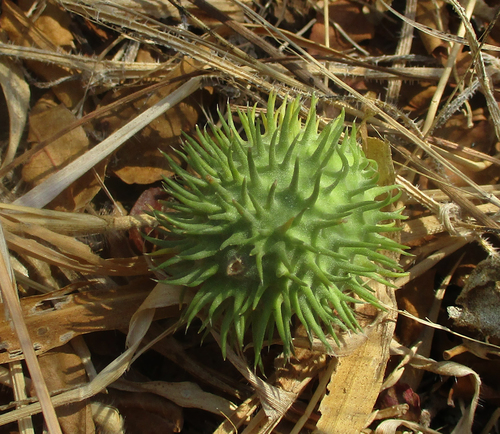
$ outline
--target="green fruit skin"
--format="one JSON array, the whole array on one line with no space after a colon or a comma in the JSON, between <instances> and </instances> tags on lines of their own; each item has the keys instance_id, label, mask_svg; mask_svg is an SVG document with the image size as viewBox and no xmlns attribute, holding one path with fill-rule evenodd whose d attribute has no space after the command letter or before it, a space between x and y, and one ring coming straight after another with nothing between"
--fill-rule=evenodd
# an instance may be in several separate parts
<instances>
[{"instance_id":1,"label":"green fruit skin","mask_svg":"<svg viewBox=\"0 0 500 434\"><path fill-rule=\"evenodd\" d=\"M384 251L403 253L404 247L381 233L398 230L395 220L404 218L400 211L382 211L399 198L393 194L395 186L378 187L377 163L366 158L355 138L355 130L341 139L344 119L343 114L319 132L314 98L305 124L299 118L300 103L298 99L275 110L275 95L270 95L267 111L259 120L254 110L238 113L247 141L239 135L230 115L228 123L221 118L222 128L211 127L210 132L197 131L197 140L188 138L181 156L198 175L186 171L169 158L178 180L165 179L165 189L177 202L167 204L172 210L155 214L166 235L164 240L153 240L160 248L155 255L175 255L157 267L171 276L165 282L199 288L183 315L188 325L203 311L205 320L202 329L217 324L220 330L223 356L229 341L235 348L244 346L246 330L250 330L258 364L265 339L272 339L276 328L283 343L286 357L293 351L291 331L292 315L296 315L311 337L315 335L328 347L325 331L336 339L335 328L360 330L353 312L353 304L362 301L381 307L367 283L370 279L389 285L387 278L401 276L402 270L396 262L385 255Z\"/></svg>"}]
</instances>

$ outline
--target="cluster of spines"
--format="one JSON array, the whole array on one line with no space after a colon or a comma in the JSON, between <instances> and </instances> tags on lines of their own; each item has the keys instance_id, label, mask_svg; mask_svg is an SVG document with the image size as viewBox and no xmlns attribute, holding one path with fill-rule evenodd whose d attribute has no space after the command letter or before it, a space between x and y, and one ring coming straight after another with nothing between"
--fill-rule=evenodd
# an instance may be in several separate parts
<instances>
[{"instance_id":1,"label":"cluster of spines","mask_svg":"<svg viewBox=\"0 0 500 434\"><path fill-rule=\"evenodd\" d=\"M198 131L197 140L188 138L181 156L199 176L189 173L169 158L172 168L184 185L166 178L167 189L179 203L167 204L176 211L155 213L168 232L166 241L154 241L163 248L156 254L175 253L173 257L159 266L171 274L170 283L201 287L185 313L188 325L206 305L208 309L203 327L224 317L220 326L223 353L229 335L233 334L238 345L243 346L245 332L251 323L257 360L265 338L272 336L275 324L284 345L285 354L291 352L290 322L294 312L305 326L327 344L321 322L335 338L334 325L355 330L359 327L349 304L360 301L346 293L350 292L379 307L377 299L365 285L361 277L367 277L389 285L386 278L400 275L401 270L396 262L382 254L380 250L402 252L402 246L379 233L398 229L391 223L380 225L381 221L402 218L400 212L379 211L398 199L391 194L394 187L376 187L376 165L365 157L355 140L355 131L339 143L343 125L343 116L330 124L318 135L318 124L313 103L304 127L298 117L301 103L297 100L275 111L272 95L269 100L267 114L262 117L265 130L263 135L254 108L245 113L238 113L247 137L246 141L238 134L231 115L226 123L221 116L222 128L211 127L210 133ZM320 241L329 229L341 225L354 214L362 221L367 211L371 216L371 222L360 222L365 239L331 239L332 247ZM287 195L297 201L296 209L279 224L265 226L276 210L278 199ZM311 211L320 199L327 208L329 194L340 189L347 204L336 207L334 214L319 210ZM347 189L342 184L353 171L363 173L356 188ZM312 191L305 197L301 197L300 186L306 176L312 180ZM288 186L279 190L276 176L288 175ZM305 226L308 240L293 235L294 229ZM233 276L247 272L253 270L245 281ZM369 200L355 201L356 196L363 196L369 191ZM230 253L233 249L244 252L244 259ZM335 170L330 167L334 156L338 156ZM321 268L326 259L336 264ZM349 249L350 257L338 252L343 249ZM376 202L375 197L383 194L385 199ZM352 260L357 255L365 260ZM304 149L311 146L313 152Z\"/></svg>"}]
</instances>

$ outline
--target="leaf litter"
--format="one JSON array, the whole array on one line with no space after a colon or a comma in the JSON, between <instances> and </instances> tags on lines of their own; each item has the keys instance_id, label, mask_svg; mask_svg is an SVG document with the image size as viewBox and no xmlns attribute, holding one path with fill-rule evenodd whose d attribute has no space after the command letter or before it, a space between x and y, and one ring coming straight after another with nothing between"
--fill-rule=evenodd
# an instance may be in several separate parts
<instances>
[{"instance_id":1,"label":"leaf litter","mask_svg":"<svg viewBox=\"0 0 500 434\"><path fill-rule=\"evenodd\" d=\"M285 2L254 3L234 1L126 2L2 0L0 78L9 125L4 121L1 176L4 198L0 207L3 264L0 269L5 314L0 318L0 380L6 387L2 395L1 431L41 432L43 419L50 433L138 432L351 433L439 432L443 433L498 432L498 338L495 305L498 295L498 164L500 120L498 109L498 7L479 0L461 4L455 1ZM154 231L155 224L147 212L158 205L155 195L134 205L144 191L159 188L161 176L172 176L162 152L175 158L182 134L215 119L217 110L263 103L271 91L283 98L303 97L305 113L312 91L320 98L321 125L345 109L347 121L359 124L359 139L388 179L395 179L405 193L399 201L409 218L402 225L401 242L410 246L413 256L400 259L409 274L396 280L397 290L373 284L388 312L357 309L364 322L364 333L343 336L331 353L316 339L310 344L300 328L295 331L296 354L289 360L282 360L279 340L272 341L264 357L265 373L251 369L252 347L221 360L217 332L201 337L193 326L186 333L179 323L181 288L155 283L146 255L152 247L138 239L138 233Z\"/></svg>"}]
</instances>

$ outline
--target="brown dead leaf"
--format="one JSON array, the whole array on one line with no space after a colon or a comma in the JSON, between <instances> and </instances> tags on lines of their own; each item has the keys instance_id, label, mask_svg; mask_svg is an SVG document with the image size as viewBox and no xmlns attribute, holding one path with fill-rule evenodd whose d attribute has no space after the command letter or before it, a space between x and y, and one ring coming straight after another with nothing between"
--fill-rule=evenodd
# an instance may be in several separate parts
<instances>
[{"instance_id":1,"label":"brown dead leaf","mask_svg":"<svg viewBox=\"0 0 500 434\"><path fill-rule=\"evenodd\" d=\"M138 133L123 146L116 155L116 159L110 167L111 171L126 183L150 184L172 174L168 169L168 163L162 155L160 150L171 153L171 146L178 144L182 132L189 132L196 124L201 113L201 107L206 104L210 93L206 91L200 91L194 96L186 99L156 119ZM179 87L183 81L179 81L166 86L152 95L148 95L124 106L120 107L101 119L100 126L107 134L114 132L145 109L156 103ZM167 75L166 79L174 79L196 71L200 68L193 60L185 59ZM110 92L103 99L101 104L106 105L125 97L137 89L125 89L115 92Z\"/></svg>"},{"instance_id":2,"label":"brown dead leaf","mask_svg":"<svg viewBox=\"0 0 500 434\"><path fill-rule=\"evenodd\" d=\"M37 25L27 18L21 9L9 0L3 0L2 7L2 14L0 18L0 25L7 33L10 39L14 44L26 47L35 47L55 52L63 50L63 47L59 46L50 39ZM75 85L75 81L70 81L63 82L52 87L52 89L62 103L67 107L71 108L76 106L82 99L85 91L81 85ZM56 81L60 79L70 77L73 73L55 64L47 64L34 61L26 61L26 65L37 75L49 82Z\"/></svg>"},{"instance_id":3,"label":"brown dead leaf","mask_svg":"<svg viewBox=\"0 0 500 434\"><path fill-rule=\"evenodd\" d=\"M449 315L457 326L467 329L475 333L479 333L487 339L498 341L500 338L500 318L498 314L500 307L500 261L497 257L491 256L480 263L471 274L465 286L455 302L461 307L452 306L448 308Z\"/></svg>"},{"instance_id":4,"label":"brown dead leaf","mask_svg":"<svg viewBox=\"0 0 500 434\"><path fill-rule=\"evenodd\" d=\"M338 365L332 376L328 389L329 393L323 399L319 408L322 415L317 424L316 434L327 433L359 434L369 421L369 417L380 391L389 355L389 349L395 326L395 314L391 313L386 316L380 314L372 326L365 329L368 339L350 355L339 359ZM376 288L380 300L389 305L394 305L394 295L393 290L377 283Z\"/></svg>"},{"instance_id":5,"label":"brown dead leaf","mask_svg":"<svg viewBox=\"0 0 500 434\"><path fill-rule=\"evenodd\" d=\"M454 155L461 156L473 162L482 160L477 158L473 158L462 150L472 149L489 155L493 151L496 140L495 133L491 119L485 114L484 107L473 111L471 119L472 123L472 128L468 124L470 118L462 113L458 113L454 115L446 122L444 126L435 132L435 136L457 144L457 149L453 153ZM469 167L463 164L458 161L454 161L450 158L453 164L460 169L461 173L466 175L472 180L480 185L492 182L498 174L498 167L490 167L491 170L478 170L473 167ZM467 185L462 178L448 170L444 170L449 181L456 186L465 186ZM489 169L487 164L484 169Z\"/></svg>"},{"instance_id":6,"label":"brown dead leaf","mask_svg":"<svg viewBox=\"0 0 500 434\"><path fill-rule=\"evenodd\" d=\"M437 29L443 31L447 31L449 18L445 2L441 0L422 0L417 3L417 13L415 20L421 24L423 24L432 29ZM428 53L436 57L446 57L448 53L448 44L438 37L429 35L429 34L420 32L420 37Z\"/></svg>"},{"instance_id":7,"label":"brown dead leaf","mask_svg":"<svg viewBox=\"0 0 500 434\"><path fill-rule=\"evenodd\" d=\"M37 153L23 167L22 175L25 182L34 185L38 185L51 175L78 157L84 154L89 148L89 140L83 128L79 126L53 142ZM68 125L76 121L76 117L63 105L57 105L49 100L40 100L33 110L29 118L30 126L28 140L32 142L33 146L57 133ZM90 171L81 177L49 204L52 208L69 211L80 209L87 205L90 201L99 191L101 187L97 180L94 172ZM104 177L105 163L101 163L95 169L100 177Z\"/></svg>"},{"instance_id":8,"label":"brown dead leaf","mask_svg":"<svg viewBox=\"0 0 500 434\"><path fill-rule=\"evenodd\" d=\"M54 392L75 387L88 382L87 375L81 360L74 352L70 345L66 344L57 349L51 350L38 358L41 369L48 388L50 392ZM82 434L95 434L95 428L91 409L86 401L82 401L57 408L56 412L62 429L65 434L81 433Z\"/></svg>"},{"instance_id":9,"label":"brown dead leaf","mask_svg":"<svg viewBox=\"0 0 500 434\"><path fill-rule=\"evenodd\" d=\"M331 19L341 27L349 36L354 42L358 43L372 39L375 33L375 27L366 17L362 10L362 6L348 0L340 0L333 3L329 8L329 12ZM343 37L335 27L329 25L330 48L341 51L352 48L352 44ZM319 14L317 23L313 26L310 38L313 41L322 44L325 42L325 28L323 16ZM311 54L318 54L312 51Z\"/></svg>"},{"instance_id":10,"label":"brown dead leaf","mask_svg":"<svg viewBox=\"0 0 500 434\"><path fill-rule=\"evenodd\" d=\"M84 284L74 284L49 294L21 298L21 306L26 324L38 353L42 354L51 349L59 347L77 336L98 331L109 330L126 329L131 318L137 307L148 295L154 283L149 279L139 279L126 286L110 290L98 290L92 289L84 290ZM3 308L0 312L0 364L24 359L19 347L19 342L9 320L5 318ZM172 315L178 315L178 309L176 305L172 310ZM167 315L167 309L162 314Z\"/></svg>"},{"instance_id":11,"label":"brown dead leaf","mask_svg":"<svg viewBox=\"0 0 500 434\"><path fill-rule=\"evenodd\" d=\"M436 86L429 86L419 89L416 93L414 93L406 107L404 107L404 111L411 111L413 116L420 115L426 112L434 94L437 88Z\"/></svg>"},{"instance_id":12,"label":"brown dead leaf","mask_svg":"<svg viewBox=\"0 0 500 434\"><path fill-rule=\"evenodd\" d=\"M71 50L75 48L73 34L70 30L71 23L71 18L66 12L51 1L47 1L43 6L43 12L39 15L37 15L38 9L35 9L35 14L38 16L35 22L38 29L53 43L57 46L65 50ZM18 3L19 8L26 14L35 6L36 0L19 0Z\"/></svg>"},{"instance_id":13,"label":"brown dead leaf","mask_svg":"<svg viewBox=\"0 0 500 434\"><path fill-rule=\"evenodd\" d=\"M430 310L434 297L434 281L437 269L434 268L426 273L410 282L401 289L397 291L398 307L402 310L407 311L420 318L426 318ZM406 317L401 316L398 320L398 328L397 335L399 340L403 345L410 346L414 344L422 332L424 326Z\"/></svg>"},{"instance_id":14,"label":"brown dead leaf","mask_svg":"<svg viewBox=\"0 0 500 434\"><path fill-rule=\"evenodd\" d=\"M419 0L417 6L416 21L433 29L437 29L443 31L447 31L449 18L446 7L446 3L442 0ZM428 53L436 57L446 57L448 52L448 44L440 38L421 32L420 33L420 37Z\"/></svg>"},{"instance_id":15,"label":"brown dead leaf","mask_svg":"<svg viewBox=\"0 0 500 434\"><path fill-rule=\"evenodd\" d=\"M490 153L496 141L495 134L490 121L489 117L485 112L483 107L473 111L470 120L474 123L470 128L468 124L469 118L461 112L454 115L447 121L443 127L435 131L435 136L445 139L458 145L463 148L470 147L479 152Z\"/></svg>"}]
</instances>

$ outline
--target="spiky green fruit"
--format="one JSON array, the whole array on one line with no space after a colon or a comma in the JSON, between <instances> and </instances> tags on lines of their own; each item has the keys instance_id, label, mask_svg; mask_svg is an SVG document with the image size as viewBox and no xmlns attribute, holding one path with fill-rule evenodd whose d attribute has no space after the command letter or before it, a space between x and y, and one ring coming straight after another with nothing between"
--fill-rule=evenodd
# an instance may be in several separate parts
<instances>
[{"instance_id":1,"label":"spiky green fruit","mask_svg":"<svg viewBox=\"0 0 500 434\"><path fill-rule=\"evenodd\" d=\"M276 328L288 356L291 351L291 324L294 313L311 336L315 335L328 346L325 331L335 337L334 326L354 330L360 329L353 312L353 303L363 300L379 307L378 300L367 285L369 278L387 285L386 278L400 275L402 270L395 261L384 255L384 250L401 253L404 247L381 233L397 230L393 220L402 218L401 213L382 210L395 201L394 186L378 187L377 163L366 158L355 137L355 131L341 139L344 118L342 114L319 133L314 100L305 124L299 118L300 103L298 99L275 110L275 96L270 96L266 115L262 115L263 131L254 109L238 115L245 131L246 140L239 135L230 114L228 122L221 119L222 128L211 127L211 132L197 132L197 139L188 138L181 156L197 175L187 171L170 159L170 163L178 179L165 179L165 188L178 202L167 204L172 211L154 213L165 230L165 240L153 241L162 248L156 254L175 254L158 267L169 275L167 282L199 288L183 315L188 324L203 310L206 318L202 328L216 324L220 327L221 347L225 355L228 338L232 345L243 346L247 330L251 329L257 362L266 338L271 338Z\"/></svg>"}]
</instances>

